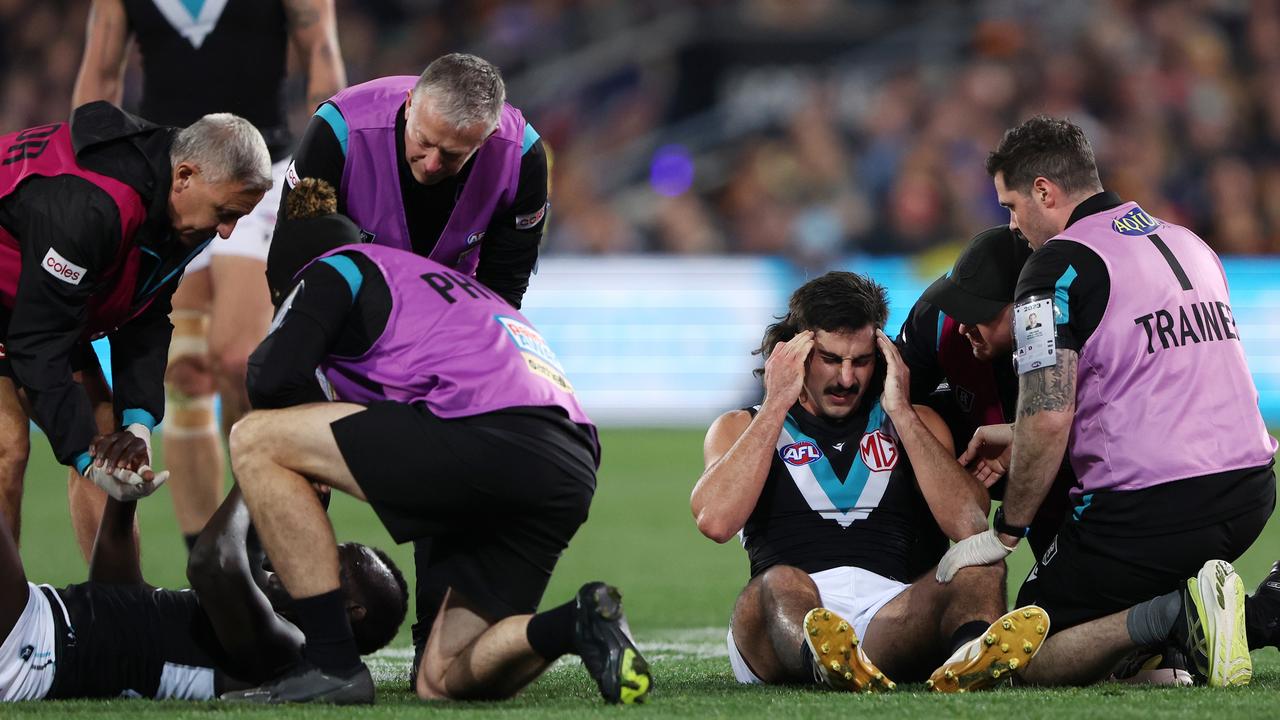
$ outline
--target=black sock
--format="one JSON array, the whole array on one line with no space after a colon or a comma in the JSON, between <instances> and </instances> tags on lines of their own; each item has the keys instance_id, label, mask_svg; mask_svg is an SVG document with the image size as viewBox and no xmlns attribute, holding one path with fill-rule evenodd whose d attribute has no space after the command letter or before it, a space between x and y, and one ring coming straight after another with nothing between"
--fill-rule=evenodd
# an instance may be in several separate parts
<instances>
[{"instance_id":1,"label":"black sock","mask_svg":"<svg viewBox=\"0 0 1280 720\"><path fill-rule=\"evenodd\" d=\"M327 673L342 676L350 675L360 668L361 663L345 607L345 600L340 588L326 593L296 600L294 607L297 625L306 637L303 658Z\"/></svg>"},{"instance_id":2,"label":"black sock","mask_svg":"<svg viewBox=\"0 0 1280 720\"><path fill-rule=\"evenodd\" d=\"M184 533L183 538L189 554L194 548L199 536L199 533L194 533L188 534Z\"/></svg>"},{"instance_id":3,"label":"black sock","mask_svg":"<svg viewBox=\"0 0 1280 720\"><path fill-rule=\"evenodd\" d=\"M528 622L526 634L529 644L538 655L549 661L553 661L563 655L574 653L574 640L576 601L570 601L560 606L534 615Z\"/></svg>"},{"instance_id":4,"label":"black sock","mask_svg":"<svg viewBox=\"0 0 1280 720\"><path fill-rule=\"evenodd\" d=\"M950 639L950 653L953 654L962 646L972 640L984 634L990 626L989 622L978 620L974 620L965 623L958 627L953 633Z\"/></svg>"},{"instance_id":5,"label":"black sock","mask_svg":"<svg viewBox=\"0 0 1280 720\"><path fill-rule=\"evenodd\" d=\"M799 651L802 665L805 669L801 672L801 677L807 679L811 678L814 683L820 684L824 684L824 674L819 664L818 660L810 649L807 640L801 640Z\"/></svg>"},{"instance_id":6,"label":"black sock","mask_svg":"<svg viewBox=\"0 0 1280 720\"><path fill-rule=\"evenodd\" d=\"M1270 646L1280 646L1280 603L1270 602L1258 596L1246 596L1245 603L1245 612L1247 637L1249 649L1254 650Z\"/></svg>"},{"instance_id":7,"label":"black sock","mask_svg":"<svg viewBox=\"0 0 1280 720\"><path fill-rule=\"evenodd\" d=\"M1161 645L1168 641L1183 610L1182 592L1174 591L1133 606L1130 611L1126 621L1127 630L1131 640L1140 647Z\"/></svg>"}]
</instances>

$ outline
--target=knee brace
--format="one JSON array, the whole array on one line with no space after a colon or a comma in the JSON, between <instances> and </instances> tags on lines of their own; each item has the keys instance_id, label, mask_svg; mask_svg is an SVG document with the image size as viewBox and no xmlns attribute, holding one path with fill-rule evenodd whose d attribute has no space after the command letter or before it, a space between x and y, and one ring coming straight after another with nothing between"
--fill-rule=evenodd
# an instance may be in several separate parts
<instances>
[{"instance_id":1,"label":"knee brace","mask_svg":"<svg viewBox=\"0 0 1280 720\"><path fill-rule=\"evenodd\" d=\"M166 406L165 434L173 438L195 437L218 433L219 429L214 408L214 393L195 395L188 394L176 383L166 380L165 384ZM170 364L179 359L192 356L207 357L209 317L207 313L191 310L174 310L171 315L174 330L169 349L168 357Z\"/></svg>"}]
</instances>

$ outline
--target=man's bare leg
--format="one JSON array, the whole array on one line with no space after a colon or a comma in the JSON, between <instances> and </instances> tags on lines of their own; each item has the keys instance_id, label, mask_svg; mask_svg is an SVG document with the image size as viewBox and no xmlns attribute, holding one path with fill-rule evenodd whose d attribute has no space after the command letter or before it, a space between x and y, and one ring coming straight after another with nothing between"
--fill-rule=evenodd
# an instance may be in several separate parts
<instances>
[{"instance_id":1,"label":"man's bare leg","mask_svg":"<svg viewBox=\"0 0 1280 720\"><path fill-rule=\"evenodd\" d=\"M528 625L532 615L511 616L494 623L486 619L478 608L457 592L450 590L432 628L416 681L417 695L423 699L503 699L513 696L543 673L552 662L538 654L528 642Z\"/></svg>"},{"instance_id":2,"label":"man's bare leg","mask_svg":"<svg viewBox=\"0 0 1280 720\"><path fill-rule=\"evenodd\" d=\"M5 522L4 534L9 536L16 548L19 541L24 477L30 449L28 413L21 403L16 386L11 378L0 376L0 514Z\"/></svg>"},{"instance_id":3,"label":"man's bare leg","mask_svg":"<svg viewBox=\"0 0 1280 720\"><path fill-rule=\"evenodd\" d=\"M996 565L964 568L947 584L937 583L931 571L880 609L869 625L863 647L868 656L893 680L922 680L948 657L954 647L980 635L990 623L1005 613L1005 569L1002 563Z\"/></svg>"},{"instance_id":4,"label":"man's bare leg","mask_svg":"<svg viewBox=\"0 0 1280 720\"><path fill-rule=\"evenodd\" d=\"M212 291L209 269L201 269L186 275L174 295L171 319L174 329L166 378L166 420L162 439L166 466L171 472L170 487L179 529L190 546L220 503L225 473L225 462L220 432L214 410L216 390L209 352L209 312Z\"/></svg>"},{"instance_id":5,"label":"man's bare leg","mask_svg":"<svg viewBox=\"0 0 1280 720\"><path fill-rule=\"evenodd\" d=\"M751 580L737 598L731 622L735 642L740 653L755 675L766 683L808 682L814 679L805 644L803 621L808 611L821 605L818 588L808 574L794 567L779 565L770 568Z\"/></svg>"},{"instance_id":6,"label":"man's bare leg","mask_svg":"<svg viewBox=\"0 0 1280 720\"><path fill-rule=\"evenodd\" d=\"M1058 632L1047 639L1037 654L1035 662L1029 665L1019 676L1025 683L1042 686L1087 685L1104 680L1124 657L1139 647L1131 639L1127 629L1127 621L1130 610L1126 610Z\"/></svg>"},{"instance_id":7,"label":"man's bare leg","mask_svg":"<svg viewBox=\"0 0 1280 720\"><path fill-rule=\"evenodd\" d=\"M333 422L364 410L363 406L346 403L317 403L287 409L252 412L235 425L231 435L232 466L260 538L277 574L293 598L305 598L339 589L337 549L332 527L311 483L319 482L360 499L365 500L339 449L330 427Z\"/></svg>"},{"instance_id":8,"label":"man's bare leg","mask_svg":"<svg viewBox=\"0 0 1280 720\"><path fill-rule=\"evenodd\" d=\"M68 500L73 528L80 551L85 562L89 561L107 499L106 493L74 469L68 468ZM99 433L107 434L116 430L111 393L101 369L95 365L90 368L74 374L74 379L82 384L92 403L95 420ZM136 542L137 526L135 517L134 533Z\"/></svg>"},{"instance_id":9,"label":"man's bare leg","mask_svg":"<svg viewBox=\"0 0 1280 720\"><path fill-rule=\"evenodd\" d=\"M246 385L247 359L266 335L272 317L272 307L265 274L266 262L250 257L227 255L213 255L210 267L212 282L212 309L209 336L209 348L216 385L222 404L222 424L224 431L229 434L231 427L250 410Z\"/></svg>"}]
</instances>

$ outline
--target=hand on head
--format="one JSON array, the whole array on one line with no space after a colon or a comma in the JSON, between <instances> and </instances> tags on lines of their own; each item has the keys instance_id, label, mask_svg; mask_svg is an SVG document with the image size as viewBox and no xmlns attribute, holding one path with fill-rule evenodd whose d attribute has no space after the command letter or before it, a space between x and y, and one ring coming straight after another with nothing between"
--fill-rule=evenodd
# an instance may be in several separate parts
<instances>
[{"instance_id":1,"label":"hand on head","mask_svg":"<svg viewBox=\"0 0 1280 720\"><path fill-rule=\"evenodd\" d=\"M796 334L791 340L776 343L765 364L764 379L766 400L774 400L785 403L789 407L800 397L804 384L807 363L814 346L814 332L806 330Z\"/></svg>"}]
</instances>

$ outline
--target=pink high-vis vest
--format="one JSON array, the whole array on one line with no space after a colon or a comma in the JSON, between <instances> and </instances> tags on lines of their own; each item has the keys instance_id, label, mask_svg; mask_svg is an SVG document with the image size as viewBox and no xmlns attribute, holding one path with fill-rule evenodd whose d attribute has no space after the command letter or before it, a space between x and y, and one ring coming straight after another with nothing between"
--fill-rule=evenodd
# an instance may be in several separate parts
<instances>
[{"instance_id":1,"label":"pink high-vis vest","mask_svg":"<svg viewBox=\"0 0 1280 720\"><path fill-rule=\"evenodd\" d=\"M104 190L115 202L119 212L122 246L113 263L97 280L113 276L117 279L90 299L86 336L98 337L114 330L143 311L150 303L150 299L135 305L135 298L140 252L132 240L147 215L141 196L134 189L119 180L82 168L77 164L69 129L65 123L54 123L0 136L0 197L8 196L28 178L70 175L83 178ZM21 267L21 252L18 239L0 227L0 304L7 308L13 308Z\"/></svg>"},{"instance_id":2,"label":"pink high-vis vest","mask_svg":"<svg viewBox=\"0 0 1280 720\"><path fill-rule=\"evenodd\" d=\"M1082 218L1052 240L1076 241L1094 251L1104 261L1111 280L1108 302L1101 323L1081 348L1077 378L1076 411L1068 448L1070 461L1078 479L1073 498L1094 492L1136 490L1189 478L1266 465L1278 450L1276 440L1267 434L1232 313L1225 274L1218 258L1191 230L1149 216L1134 202ZM1065 298L1058 297L1058 310L1063 311Z\"/></svg>"}]
</instances>

